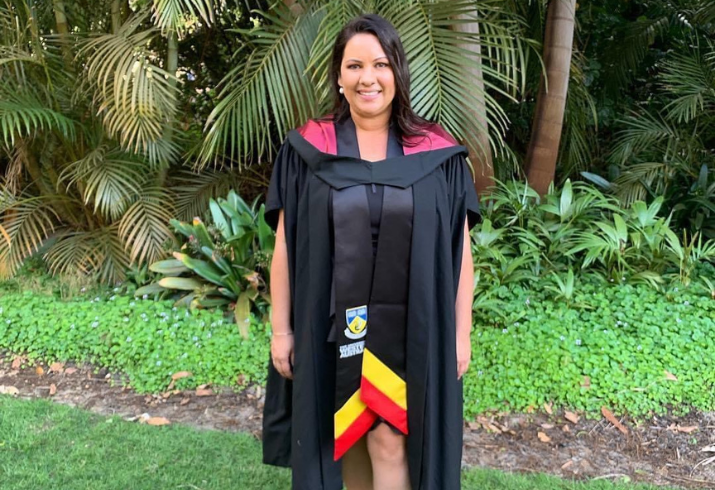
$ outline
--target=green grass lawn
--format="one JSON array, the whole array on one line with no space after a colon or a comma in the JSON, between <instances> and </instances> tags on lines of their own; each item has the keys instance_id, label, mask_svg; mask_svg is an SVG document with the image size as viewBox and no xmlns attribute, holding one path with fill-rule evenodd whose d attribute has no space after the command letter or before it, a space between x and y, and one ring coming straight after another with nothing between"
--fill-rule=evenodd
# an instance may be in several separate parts
<instances>
[{"instance_id":1,"label":"green grass lawn","mask_svg":"<svg viewBox=\"0 0 715 490\"><path fill-rule=\"evenodd\" d=\"M260 443L249 435L212 431L202 431L183 426L153 427L126 422L117 417L108 418L42 400L26 401L0 395L0 490L158 490L171 489L208 490L241 490L245 489L284 490L290 488L290 475L288 471L265 466L260 463ZM656 487L628 485L616 485L603 481L584 484L564 481L550 477L511 475L496 471L476 469L463 473L463 489L482 490L628 490L648 490Z\"/></svg>"}]
</instances>

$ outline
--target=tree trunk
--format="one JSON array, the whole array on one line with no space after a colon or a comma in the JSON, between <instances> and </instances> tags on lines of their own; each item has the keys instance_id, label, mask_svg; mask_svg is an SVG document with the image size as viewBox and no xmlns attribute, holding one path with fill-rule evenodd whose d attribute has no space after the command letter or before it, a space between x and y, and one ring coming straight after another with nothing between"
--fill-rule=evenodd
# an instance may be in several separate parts
<instances>
[{"instance_id":1,"label":"tree trunk","mask_svg":"<svg viewBox=\"0 0 715 490\"><path fill-rule=\"evenodd\" d=\"M55 15L57 30L60 37L60 43L65 63L67 70L71 69L73 56L72 55L69 36L69 29L67 19L65 13L65 9L63 0L53 0L54 13Z\"/></svg>"},{"instance_id":2,"label":"tree trunk","mask_svg":"<svg viewBox=\"0 0 715 490\"><path fill-rule=\"evenodd\" d=\"M167 72L173 76L175 76L178 68L178 33L174 30L170 30L168 34L168 44L166 68ZM173 138L173 128L174 120L171 118L165 122L165 128L163 134L163 139L169 143ZM163 185L166 179L170 162L166 162L166 163L159 172L157 182L159 185ZM176 87L176 82L173 78L170 82L173 87Z\"/></svg>"},{"instance_id":3,"label":"tree trunk","mask_svg":"<svg viewBox=\"0 0 715 490\"><path fill-rule=\"evenodd\" d=\"M168 73L175 77L178 67L178 33L174 30L170 30L168 37L168 43L167 58L166 69ZM171 83L175 86L176 85L176 81L172 79Z\"/></svg>"},{"instance_id":4,"label":"tree trunk","mask_svg":"<svg viewBox=\"0 0 715 490\"><path fill-rule=\"evenodd\" d=\"M115 34L118 32L120 27L122 23L121 6L121 0L112 0L111 7L111 11L112 33Z\"/></svg>"},{"instance_id":5,"label":"tree trunk","mask_svg":"<svg viewBox=\"0 0 715 490\"><path fill-rule=\"evenodd\" d=\"M494 185L494 172L492 154L489 139L483 73L480 64L480 68L468 68L479 101L477 106L464 109L474 115L479 124L478 132L468 136L464 143L469 150L471 156L470 160L474 168L475 176L475 188L480 196L488 193L488 188ZM464 13L457 18L473 20L472 22L455 24L455 30L479 36L479 22L471 16ZM470 43L462 47L475 53L475 57L481 62L481 44Z\"/></svg>"},{"instance_id":6,"label":"tree trunk","mask_svg":"<svg viewBox=\"0 0 715 490\"><path fill-rule=\"evenodd\" d=\"M548 7L544 43L544 60L546 71L546 79L542 78L533 121L532 133L525 164L529 184L541 195L545 194L554 178L560 143L568 86L575 21L575 8L576 0L551 0Z\"/></svg>"}]
</instances>

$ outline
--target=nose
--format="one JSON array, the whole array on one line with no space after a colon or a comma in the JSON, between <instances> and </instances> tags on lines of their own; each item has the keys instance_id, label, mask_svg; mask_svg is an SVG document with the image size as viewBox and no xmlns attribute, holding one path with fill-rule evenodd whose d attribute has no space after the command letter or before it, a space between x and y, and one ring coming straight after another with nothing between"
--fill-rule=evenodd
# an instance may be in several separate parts
<instances>
[{"instance_id":1,"label":"nose","mask_svg":"<svg viewBox=\"0 0 715 490\"><path fill-rule=\"evenodd\" d=\"M375 75L371 66L369 66L362 70L360 78L360 84L366 87L368 87L374 84L376 79Z\"/></svg>"}]
</instances>

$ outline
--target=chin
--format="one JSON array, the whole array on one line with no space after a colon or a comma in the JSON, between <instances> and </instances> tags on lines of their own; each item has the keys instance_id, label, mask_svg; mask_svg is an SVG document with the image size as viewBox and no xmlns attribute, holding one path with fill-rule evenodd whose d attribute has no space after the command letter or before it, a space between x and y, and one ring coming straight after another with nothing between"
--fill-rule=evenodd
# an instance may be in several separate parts
<instances>
[{"instance_id":1,"label":"chin","mask_svg":"<svg viewBox=\"0 0 715 490\"><path fill-rule=\"evenodd\" d=\"M390 111L391 107L390 106L384 107L383 106L379 107L371 106L357 105L357 111L364 117L376 117Z\"/></svg>"}]
</instances>

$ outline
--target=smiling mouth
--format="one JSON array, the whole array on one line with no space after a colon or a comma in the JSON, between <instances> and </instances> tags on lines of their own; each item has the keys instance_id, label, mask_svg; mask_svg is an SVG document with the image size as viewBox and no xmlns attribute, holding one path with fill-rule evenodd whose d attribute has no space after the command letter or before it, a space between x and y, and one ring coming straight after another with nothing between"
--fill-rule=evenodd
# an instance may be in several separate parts
<instances>
[{"instance_id":1,"label":"smiling mouth","mask_svg":"<svg viewBox=\"0 0 715 490\"><path fill-rule=\"evenodd\" d=\"M377 95L383 91L376 90L372 90L374 91L358 91L357 93L364 96L373 96Z\"/></svg>"}]
</instances>

